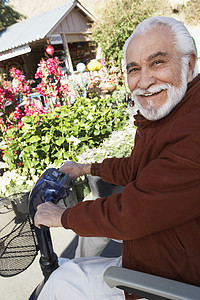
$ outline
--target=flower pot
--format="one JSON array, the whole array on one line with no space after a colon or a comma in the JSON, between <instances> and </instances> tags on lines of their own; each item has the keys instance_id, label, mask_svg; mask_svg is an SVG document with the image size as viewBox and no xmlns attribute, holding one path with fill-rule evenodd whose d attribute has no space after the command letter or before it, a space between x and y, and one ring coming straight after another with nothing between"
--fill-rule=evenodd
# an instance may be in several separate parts
<instances>
[{"instance_id":1,"label":"flower pot","mask_svg":"<svg viewBox=\"0 0 200 300\"><path fill-rule=\"evenodd\" d=\"M13 210L15 214L15 223L22 223L26 218L28 214L28 202L29 194L28 192L26 193L19 193L12 195L11 195L8 197L11 203Z\"/></svg>"},{"instance_id":2,"label":"flower pot","mask_svg":"<svg viewBox=\"0 0 200 300\"><path fill-rule=\"evenodd\" d=\"M89 175L87 176L90 189L94 198L102 197L106 197L112 194L118 193L122 192L122 191L124 187L122 186L117 186L113 184L103 181L100 177L96 176Z\"/></svg>"},{"instance_id":3,"label":"flower pot","mask_svg":"<svg viewBox=\"0 0 200 300\"><path fill-rule=\"evenodd\" d=\"M75 182L75 187L74 187L75 189L78 202L82 201L88 194L90 194L91 191L89 186L87 176L84 180L80 180Z\"/></svg>"},{"instance_id":4,"label":"flower pot","mask_svg":"<svg viewBox=\"0 0 200 300\"><path fill-rule=\"evenodd\" d=\"M116 89L116 85L108 85L110 84L102 86L101 85L101 89L103 93L110 93L114 91Z\"/></svg>"},{"instance_id":5,"label":"flower pot","mask_svg":"<svg viewBox=\"0 0 200 300\"><path fill-rule=\"evenodd\" d=\"M116 89L116 85L109 85L105 87L107 88L107 90L111 92L115 90Z\"/></svg>"}]
</instances>

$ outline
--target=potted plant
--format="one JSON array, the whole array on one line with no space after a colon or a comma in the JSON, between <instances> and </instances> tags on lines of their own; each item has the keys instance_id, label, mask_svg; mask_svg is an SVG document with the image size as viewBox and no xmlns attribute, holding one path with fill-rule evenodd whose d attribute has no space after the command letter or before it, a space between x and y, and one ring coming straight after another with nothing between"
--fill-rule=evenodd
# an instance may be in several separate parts
<instances>
[{"instance_id":1,"label":"potted plant","mask_svg":"<svg viewBox=\"0 0 200 300\"><path fill-rule=\"evenodd\" d=\"M82 176L78 178L75 182L74 188L76 195L78 203L79 202L83 200L86 196L90 194L91 191L90 188L88 181L88 178L86 176Z\"/></svg>"},{"instance_id":2,"label":"potted plant","mask_svg":"<svg viewBox=\"0 0 200 300\"><path fill-rule=\"evenodd\" d=\"M132 150L134 145L134 137L136 129L133 125L127 124L124 130L117 131L113 132L109 138L104 140L100 146L101 147L91 149L87 149L85 152L78 156L78 162L83 163L88 163L101 162L104 158L115 157L123 157L130 156ZM88 182L92 195L94 198L107 196L112 194L121 192L124 188L121 186L117 186L104 181L98 176L87 175Z\"/></svg>"},{"instance_id":3,"label":"potted plant","mask_svg":"<svg viewBox=\"0 0 200 300\"><path fill-rule=\"evenodd\" d=\"M118 186L104 181L99 177L97 176L87 175L89 187L91 191L93 198L104 197L106 197L112 194L121 192L123 190L123 186Z\"/></svg>"},{"instance_id":4,"label":"potted plant","mask_svg":"<svg viewBox=\"0 0 200 300\"><path fill-rule=\"evenodd\" d=\"M101 87L102 92L113 92L116 88L116 84L113 82L109 80L105 82L102 82L100 85L100 89Z\"/></svg>"}]
</instances>

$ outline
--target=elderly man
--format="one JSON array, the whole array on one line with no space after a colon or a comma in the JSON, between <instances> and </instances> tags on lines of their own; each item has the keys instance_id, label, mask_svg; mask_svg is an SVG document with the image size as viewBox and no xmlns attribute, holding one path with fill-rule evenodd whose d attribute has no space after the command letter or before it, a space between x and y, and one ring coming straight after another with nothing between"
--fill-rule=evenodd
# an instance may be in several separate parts
<instances>
[{"instance_id":1,"label":"elderly man","mask_svg":"<svg viewBox=\"0 0 200 300\"><path fill-rule=\"evenodd\" d=\"M100 176L106 181L118 185L123 185L124 189L121 193L80 203L74 207L63 210L49 203L42 204L38 209L35 219L36 226L43 224L49 226L61 226L72 229L79 235L85 237L105 237L123 240L122 266L128 268L198 285L200 285L200 263L199 256L200 232L200 83L197 67L195 49L192 38L183 24L172 18L154 17L145 20L139 24L125 44L124 53L127 69L127 77L129 87L139 111L135 118L135 124L138 128L135 139L135 146L130 157L105 159L102 163L95 163L91 165L83 165L72 162L66 162L60 169L75 178L83 174L90 174ZM135 299L134 296L126 295L119 289L109 289L103 281L103 274L108 265L121 265L121 258L114 259L92 257L75 259L67 262L52 274L44 287L39 299L67 299L71 300L110 299Z\"/></svg>"}]
</instances>

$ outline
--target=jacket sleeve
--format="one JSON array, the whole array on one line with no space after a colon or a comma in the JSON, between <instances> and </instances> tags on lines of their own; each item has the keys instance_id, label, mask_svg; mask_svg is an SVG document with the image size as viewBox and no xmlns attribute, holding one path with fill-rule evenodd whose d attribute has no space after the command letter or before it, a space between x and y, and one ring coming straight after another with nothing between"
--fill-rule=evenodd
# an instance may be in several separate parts
<instances>
[{"instance_id":1,"label":"jacket sleeve","mask_svg":"<svg viewBox=\"0 0 200 300\"><path fill-rule=\"evenodd\" d=\"M89 201L81 202L70 210L67 217L68 226L81 236L105 236L111 238L125 240L135 239L179 225L196 218L200 215L200 160L199 115L195 115L190 123L183 122L174 126L171 131L171 136L170 140L156 158L151 160L125 187L121 193L112 195L104 198L99 198L94 201ZM124 170L124 175L127 181L128 176ZM129 159L124 161L128 163Z\"/></svg>"},{"instance_id":2,"label":"jacket sleeve","mask_svg":"<svg viewBox=\"0 0 200 300\"><path fill-rule=\"evenodd\" d=\"M200 164L181 158L177 159L174 154L167 152L159 158L153 161L142 171L138 179L128 184L121 193L112 195L104 198L99 198L93 201L88 201L82 202L71 209L68 214L68 224L71 229L81 236L106 236L110 238L121 239L125 240L132 239L136 239L183 223L195 218L200 215L199 194L200 196ZM151 177L152 171L157 175ZM180 163L183 168L179 168Z\"/></svg>"},{"instance_id":3,"label":"jacket sleeve","mask_svg":"<svg viewBox=\"0 0 200 300\"><path fill-rule=\"evenodd\" d=\"M104 159L102 163L93 163L91 167L91 175L100 176L104 181L117 185L125 186L130 180L130 171L129 157L125 158L110 158Z\"/></svg>"}]
</instances>

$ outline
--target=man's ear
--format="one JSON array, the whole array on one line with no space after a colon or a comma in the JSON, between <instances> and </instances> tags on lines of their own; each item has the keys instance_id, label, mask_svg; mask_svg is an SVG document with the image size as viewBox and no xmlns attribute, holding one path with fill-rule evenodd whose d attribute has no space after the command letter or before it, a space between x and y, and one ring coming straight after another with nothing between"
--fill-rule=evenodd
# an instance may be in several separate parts
<instances>
[{"instance_id":1,"label":"man's ear","mask_svg":"<svg viewBox=\"0 0 200 300\"><path fill-rule=\"evenodd\" d=\"M190 58L188 68L188 72L187 81L188 83L192 81L193 79L192 75L193 73L194 68L196 63L196 54L194 53L190 55Z\"/></svg>"}]
</instances>

